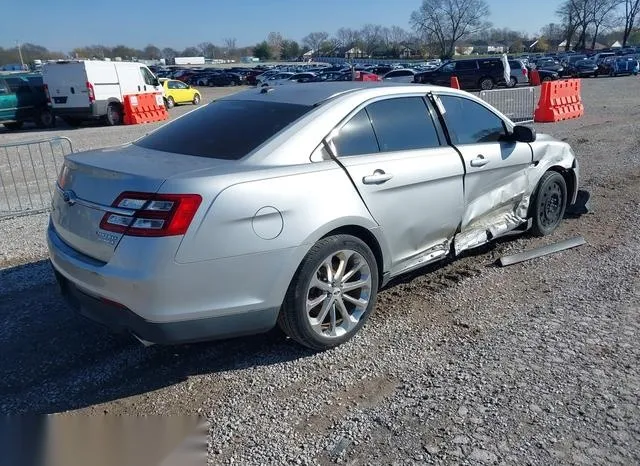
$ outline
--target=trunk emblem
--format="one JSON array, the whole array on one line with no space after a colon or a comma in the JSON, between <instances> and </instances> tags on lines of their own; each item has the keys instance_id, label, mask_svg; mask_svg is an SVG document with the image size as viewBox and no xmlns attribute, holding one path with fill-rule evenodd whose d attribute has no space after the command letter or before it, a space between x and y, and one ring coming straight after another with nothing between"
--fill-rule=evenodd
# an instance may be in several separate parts
<instances>
[{"instance_id":1,"label":"trunk emblem","mask_svg":"<svg viewBox=\"0 0 640 466\"><path fill-rule=\"evenodd\" d=\"M70 191L63 191L62 196L64 202L70 206L72 206L76 203L77 199L77 197L74 192L69 190Z\"/></svg>"}]
</instances>

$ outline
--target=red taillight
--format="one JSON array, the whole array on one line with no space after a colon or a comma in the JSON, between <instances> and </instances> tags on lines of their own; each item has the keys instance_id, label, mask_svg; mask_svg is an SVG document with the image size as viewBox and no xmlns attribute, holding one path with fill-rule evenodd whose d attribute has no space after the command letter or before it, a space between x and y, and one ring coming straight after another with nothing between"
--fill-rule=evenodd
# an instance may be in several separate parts
<instances>
[{"instance_id":1,"label":"red taillight","mask_svg":"<svg viewBox=\"0 0 640 466\"><path fill-rule=\"evenodd\" d=\"M522 73L524 77L525 75L525 78L528 74L528 70L526 68L522 68Z\"/></svg>"},{"instance_id":2,"label":"red taillight","mask_svg":"<svg viewBox=\"0 0 640 466\"><path fill-rule=\"evenodd\" d=\"M90 103L91 103L95 101L95 94L93 85L89 82L86 82L86 85L88 92L89 99Z\"/></svg>"},{"instance_id":3,"label":"red taillight","mask_svg":"<svg viewBox=\"0 0 640 466\"><path fill-rule=\"evenodd\" d=\"M123 192L111 206L131 211L131 215L124 215L107 212L103 217L100 224L101 229L130 236L159 237L182 235L186 233L202 201L201 195L193 194L156 194L133 192Z\"/></svg>"},{"instance_id":4,"label":"red taillight","mask_svg":"<svg viewBox=\"0 0 640 466\"><path fill-rule=\"evenodd\" d=\"M49 85L45 84L43 86L46 97L47 102L50 103L51 103L50 93L49 92L48 86Z\"/></svg>"}]
</instances>

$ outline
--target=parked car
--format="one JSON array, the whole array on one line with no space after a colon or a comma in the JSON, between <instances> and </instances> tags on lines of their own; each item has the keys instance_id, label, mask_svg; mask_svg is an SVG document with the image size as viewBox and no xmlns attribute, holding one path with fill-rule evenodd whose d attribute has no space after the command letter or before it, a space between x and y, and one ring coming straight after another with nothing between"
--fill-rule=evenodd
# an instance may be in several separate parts
<instances>
[{"instance_id":1,"label":"parked car","mask_svg":"<svg viewBox=\"0 0 640 466\"><path fill-rule=\"evenodd\" d=\"M206 81L206 86L235 86L242 85L244 82L241 76L237 74L233 73L225 72L219 73L213 73L207 76Z\"/></svg>"},{"instance_id":2,"label":"parked car","mask_svg":"<svg viewBox=\"0 0 640 466\"><path fill-rule=\"evenodd\" d=\"M146 342L169 344L264 332L278 324L293 340L320 351L346 342L363 327L375 307L377 291L392 278L481 245L519 228L542 236L553 232L562 220L566 206L575 202L579 181L578 161L568 144L514 123L476 96L447 87L345 82L341 83L311 83L304 86L280 86L269 92L259 88L222 98L170 122L132 144L67 155L55 189L47 237L51 261L63 294L82 314Z\"/></svg>"},{"instance_id":3,"label":"parked car","mask_svg":"<svg viewBox=\"0 0 640 466\"><path fill-rule=\"evenodd\" d=\"M310 72L303 72L301 73L297 73L292 76L287 80L283 82L283 84L292 83L306 83L315 81L316 73Z\"/></svg>"},{"instance_id":4,"label":"parked car","mask_svg":"<svg viewBox=\"0 0 640 466\"><path fill-rule=\"evenodd\" d=\"M540 80L543 82L559 80L561 78L560 74L554 71L542 69L538 70L537 70L539 74Z\"/></svg>"},{"instance_id":5,"label":"parked car","mask_svg":"<svg viewBox=\"0 0 640 466\"><path fill-rule=\"evenodd\" d=\"M451 76L457 76L461 89L470 90L475 89L490 90L499 85L506 85L504 74L504 66L500 58L481 58L479 59L467 59L451 61L432 71L427 71L416 74L413 82L427 84L434 84L442 86L449 86L451 81Z\"/></svg>"},{"instance_id":6,"label":"parked car","mask_svg":"<svg viewBox=\"0 0 640 466\"><path fill-rule=\"evenodd\" d=\"M511 81L506 86L511 88L515 87L519 84L525 85L529 83L529 73L527 68L524 63L520 60L509 60L510 72Z\"/></svg>"},{"instance_id":7,"label":"parked car","mask_svg":"<svg viewBox=\"0 0 640 466\"><path fill-rule=\"evenodd\" d=\"M259 80L259 86L275 86L283 84L291 78L296 73L290 72L280 72Z\"/></svg>"},{"instance_id":8,"label":"parked car","mask_svg":"<svg viewBox=\"0 0 640 466\"><path fill-rule=\"evenodd\" d=\"M548 70L556 72L562 76L565 72L565 67L560 61L550 58L544 58L536 60L532 63L536 69L541 70Z\"/></svg>"},{"instance_id":9,"label":"parked car","mask_svg":"<svg viewBox=\"0 0 640 466\"><path fill-rule=\"evenodd\" d=\"M613 64L616 59L616 55L611 55L602 58L597 61L598 70L597 72L597 76L607 76L611 75L613 68Z\"/></svg>"},{"instance_id":10,"label":"parked car","mask_svg":"<svg viewBox=\"0 0 640 466\"><path fill-rule=\"evenodd\" d=\"M566 70L569 75L574 78L593 77L597 76L598 72L598 66L593 60L587 59L582 59L569 64L567 66Z\"/></svg>"},{"instance_id":11,"label":"parked car","mask_svg":"<svg viewBox=\"0 0 640 466\"><path fill-rule=\"evenodd\" d=\"M122 125L124 112L123 104L125 95L138 94L155 94L159 105L163 105L162 89L158 80L145 65L133 62L123 62L83 61L72 60L47 63L43 66L43 79L51 100L51 107L54 115L59 116L69 125L78 126L84 120L101 120L109 125Z\"/></svg>"},{"instance_id":12,"label":"parked car","mask_svg":"<svg viewBox=\"0 0 640 466\"><path fill-rule=\"evenodd\" d=\"M199 91L184 83L178 80L160 79L163 91L163 96L166 108L171 109L177 104L191 103L195 105L199 104L201 100L201 95Z\"/></svg>"},{"instance_id":13,"label":"parked car","mask_svg":"<svg viewBox=\"0 0 640 466\"><path fill-rule=\"evenodd\" d=\"M7 129L16 130L22 128L25 122L32 122L41 128L54 126L55 119L48 105L47 97L41 75L27 74L0 75L0 121Z\"/></svg>"},{"instance_id":14,"label":"parked car","mask_svg":"<svg viewBox=\"0 0 640 466\"><path fill-rule=\"evenodd\" d=\"M409 83L413 83L416 73L413 69L401 69L393 70L385 74L382 79L388 82Z\"/></svg>"},{"instance_id":15,"label":"parked car","mask_svg":"<svg viewBox=\"0 0 640 466\"><path fill-rule=\"evenodd\" d=\"M637 75L639 72L639 64L638 60L634 57L623 57L616 57L611 63L611 67L609 75L614 77L621 75Z\"/></svg>"}]
</instances>

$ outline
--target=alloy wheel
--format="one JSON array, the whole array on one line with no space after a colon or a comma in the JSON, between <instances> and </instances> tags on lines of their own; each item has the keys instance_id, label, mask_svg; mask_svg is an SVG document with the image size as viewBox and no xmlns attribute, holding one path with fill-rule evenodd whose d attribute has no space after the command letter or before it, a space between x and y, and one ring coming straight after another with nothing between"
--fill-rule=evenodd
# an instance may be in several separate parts
<instances>
[{"instance_id":1,"label":"alloy wheel","mask_svg":"<svg viewBox=\"0 0 640 466\"><path fill-rule=\"evenodd\" d=\"M316 270L307 289L306 300L306 315L313 331L325 338L338 338L348 333L355 328L367 310L371 294L372 282L371 271L367 262L360 253L350 250L340 250L327 257Z\"/></svg>"}]
</instances>

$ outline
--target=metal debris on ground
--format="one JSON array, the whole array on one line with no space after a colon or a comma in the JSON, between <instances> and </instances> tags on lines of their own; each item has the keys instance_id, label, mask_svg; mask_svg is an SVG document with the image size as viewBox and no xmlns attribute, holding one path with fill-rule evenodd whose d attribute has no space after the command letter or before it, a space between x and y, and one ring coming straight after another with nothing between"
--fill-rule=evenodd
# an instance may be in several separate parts
<instances>
[{"instance_id":1,"label":"metal debris on ground","mask_svg":"<svg viewBox=\"0 0 640 466\"><path fill-rule=\"evenodd\" d=\"M573 238L556 243L532 249L533 250L526 251L508 256L501 257L499 260L499 264L503 267L551 254L586 244L585 239L581 236Z\"/></svg>"}]
</instances>

